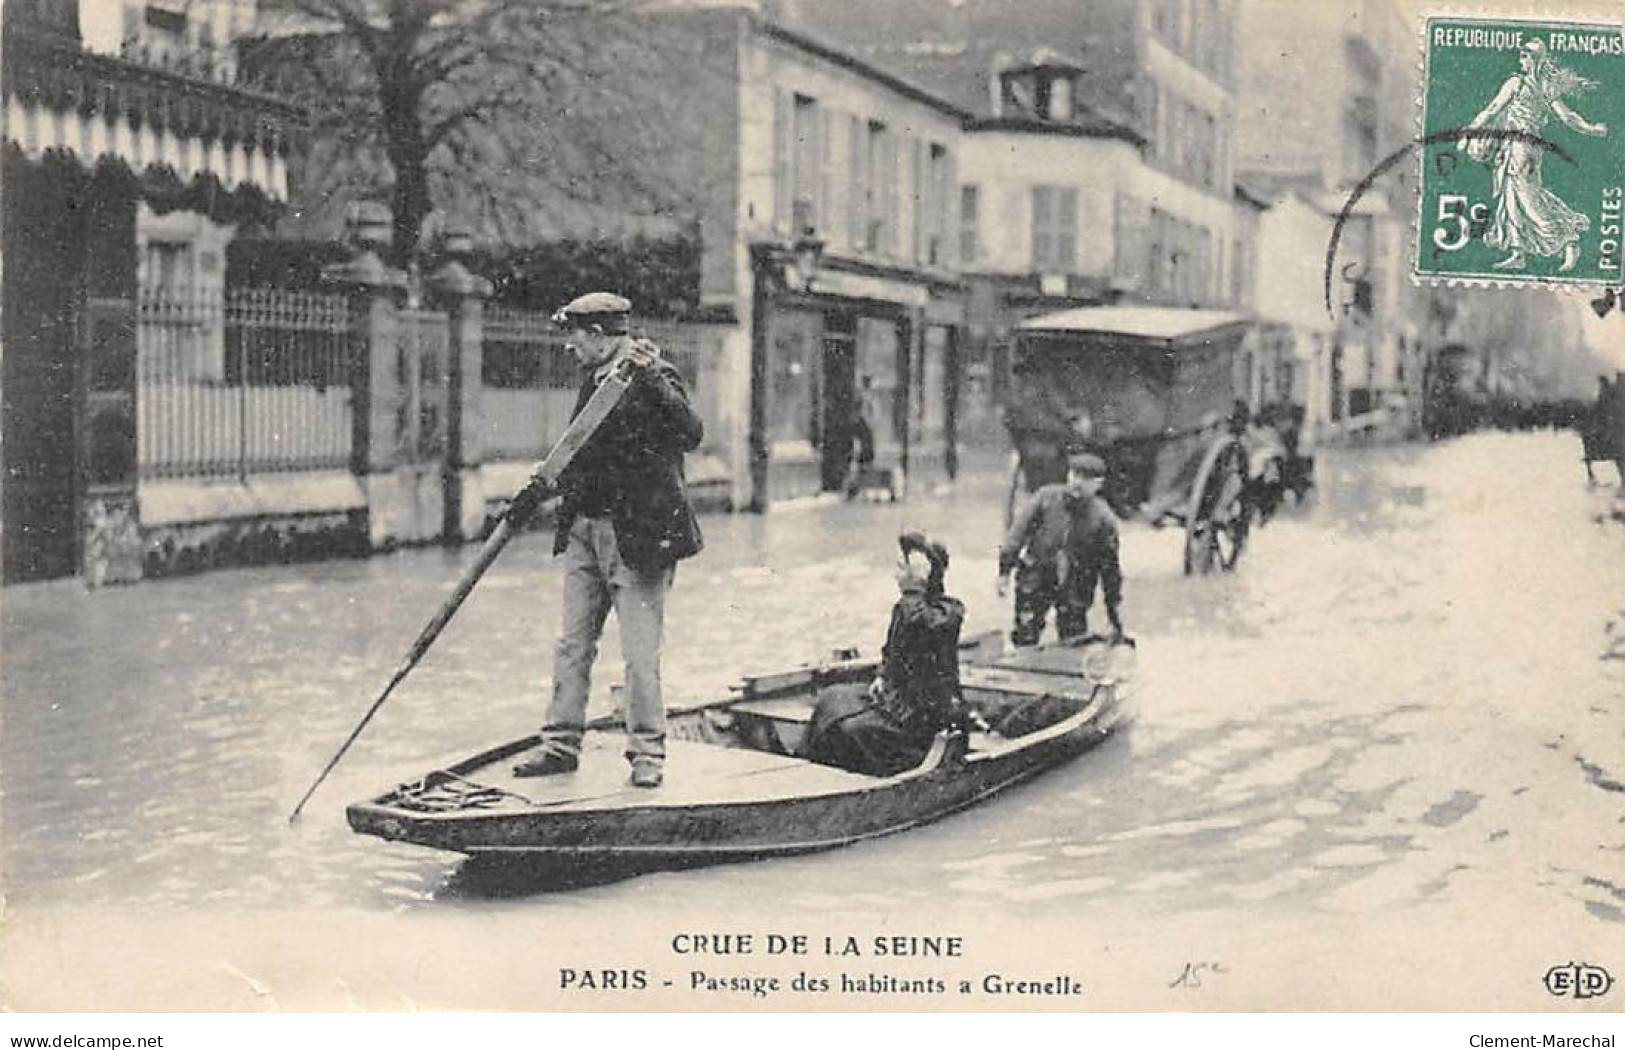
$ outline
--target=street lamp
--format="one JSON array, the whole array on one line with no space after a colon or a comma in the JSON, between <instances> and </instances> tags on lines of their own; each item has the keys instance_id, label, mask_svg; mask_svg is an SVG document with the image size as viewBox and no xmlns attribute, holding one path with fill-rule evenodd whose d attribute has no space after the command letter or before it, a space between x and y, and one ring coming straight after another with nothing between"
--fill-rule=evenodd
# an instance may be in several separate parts
<instances>
[{"instance_id":1,"label":"street lamp","mask_svg":"<svg viewBox=\"0 0 1625 1050\"><path fill-rule=\"evenodd\" d=\"M809 225L804 228L801 235L791 244L791 259L786 274L787 283L799 291L806 292L811 291L812 282L817 272L826 243L822 238L818 237L815 228ZM794 282L790 281L791 271L794 275Z\"/></svg>"}]
</instances>

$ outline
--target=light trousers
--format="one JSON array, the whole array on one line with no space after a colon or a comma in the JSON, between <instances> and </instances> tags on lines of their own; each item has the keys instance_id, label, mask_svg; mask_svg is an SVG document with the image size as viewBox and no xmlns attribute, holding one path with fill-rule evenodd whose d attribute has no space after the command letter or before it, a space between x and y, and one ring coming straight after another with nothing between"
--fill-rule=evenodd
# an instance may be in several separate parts
<instances>
[{"instance_id":1,"label":"light trousers","mask_svg":"<svg viewBox=\"0 0 1625 1050\"><path fill-rule=\"evenodd\" d=\"M613 608L620 628L625 672L624 715L627 732L627 758L664 761L666 728L660 674L664 603L675 573L672 567L644 571L625 564L620 555L612 522L606 518L580 517L573 522L563 559L564 575L563 621L555 652L553 693L541 735L544 750L576 756L580 751L592 670L607 615Z\"/></svg>"}]
</instances>

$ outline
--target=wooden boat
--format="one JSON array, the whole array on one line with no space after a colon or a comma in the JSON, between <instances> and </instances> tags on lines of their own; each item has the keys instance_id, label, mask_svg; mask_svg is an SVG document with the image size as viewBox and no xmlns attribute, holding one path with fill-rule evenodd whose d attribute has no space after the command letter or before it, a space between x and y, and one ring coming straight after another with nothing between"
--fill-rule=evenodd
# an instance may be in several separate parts
<instances>
[{"instance_id":1,"label":"wooden boat","mask_svg":"<svg viewBox=\"0 0 1625 1050\"><path fill-rule=\"evenodd\" d=\"M521 780L510 773L514 759L538 743L535 737L514 741L417 778L347 809L355 832L488 858L690 864L816 851L902 830L965 808L1066 761L1098 742L1125 720L1133 665L1132 647L1097 640L1003 653L990 638L967 647L962 672L963 696L994 730L940 734L920 766L893 777L867 776L795 758L820 690L872 678L877 663L851 654L825 664L747 678L732 697L670 713L666 784L652 791L628 786L623 729L616 716L590 722L578 772Z\"/></svg>"}]
</instances>

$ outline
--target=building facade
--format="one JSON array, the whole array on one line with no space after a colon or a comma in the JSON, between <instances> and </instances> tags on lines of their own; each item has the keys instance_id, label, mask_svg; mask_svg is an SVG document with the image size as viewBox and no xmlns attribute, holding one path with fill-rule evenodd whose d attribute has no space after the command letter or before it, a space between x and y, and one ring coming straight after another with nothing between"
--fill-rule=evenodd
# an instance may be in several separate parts
<instances>
[{"instance_id":1,"label":"building facade","mask_svg":"<svg viewBox=\"0 0 1625 1050\"><path fill-rule=\"evenodd\" d=\"M951 5L920 0L874 5L818 0L778 0L768 6L783 17L839 36L865 55L935 89L974 115L966 124L958 212L961 263L970 295L965 413L967 429L997 437L994 407L1004 396L1011 330L1024 318L1053 309L1121 301L1192 307L1229 305L1234 278L1238 221L1233 192L1234 51L1235 13L1229 0L1106 0L1086 6L1049 0L1013 5L992 0L971 0Z\"/></svg>"},{"instance_id":2,"label":"building facade","mask_svg":"<svg viewBox=\"0 0 1625 1050\"><path fill-rule=\"evenodd\" d=\"M1239 7L1237 165L1249 187L1268 199L1291 198L1294 213L1304 204L1325 216L1327 241L1295 248L1322 266L1334 219L1342 214L1354 191L1384 160L1414 139L1415 23L1394 0L1347 0L1312 6L1277 0L1255 0ZM1415 165L1399 164L1357 200L1339 228L1329 313L1322 281L1314 301L1332 324L1329 334L1304 327L1295 343L1304 351L1323 333L1330 339L1323 360L1302 359L1299 367L1315 377L1315 389L1301 391L1316 430L1327 436L1372 431L1413 432L1419 422L1417 394L1424 353L1419 336L1421 306L1405 272L1410 218L1404 202L1409 200ZM1295 262L1263 254L1259 266L1296 266ZM1288 225L1303 226L1307 220L1295 215Z\"/></svg>"},{"instance_id":3,"label":"building facade","mask_svg":"<svg viewBox=\"0 0 1625 1050\"><path fill-rule=\"evenodd\" d=\"M167 363L177 378L218 384L224 381L223 333L218 321L225 244L241 229L266 223L286 193L286 159L301 122L298 111L256 86L239 81L231 37L252 25L253 5L212 5L205 20L183 4L19 0L4 7L3 131L4 145L4 475L0 524L7 582L83 573L95 579L140 575L140 481L144 451L139 444L138 378L160 353L140 342L142 312L168 292L192 305L186 346Z\"/></svg>"},{"instance_id":4,"label":"building facade","mask_svg":"<svg viewBox=\"0 0 1625 1050\"><path fill-rule=\"evenodd\" d=\"M700 207L702 302L707 319L720 326L714 450L730 470L735 506L762 510L774 501L843 488L856 421L861 413L875 437L878 464L925 483L954 473L959 348L965 315L955 233L961 126L970 114L925 89L809 35L745 9L671 11L654 17L664 38L695 51L685 83L672 85L686 107L706 113L706 127L675 146L673 156L690 156Z\"/></svg>"}]
</instances>

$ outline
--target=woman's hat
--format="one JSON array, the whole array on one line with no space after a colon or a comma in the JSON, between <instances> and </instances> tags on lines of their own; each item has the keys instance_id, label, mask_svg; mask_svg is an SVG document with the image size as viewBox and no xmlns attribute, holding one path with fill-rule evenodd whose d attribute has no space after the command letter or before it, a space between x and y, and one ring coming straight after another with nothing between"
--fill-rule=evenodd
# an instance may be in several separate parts
<instances>
[{"instance_id":1,"label":"woman's hat","mask_svg":"<svg viewBox=\"0 0 1625 1050\"><path fill-rule=\"evenodd\" d=\"M923 555L931 565L931 577L928 585L940 586L949 563L949 555L947 549L940 543L929 539L924 533L917 531L907 531L898 536L899 547L905 557L912 553L917 552Z\"/></svg>"}]
</instances>

